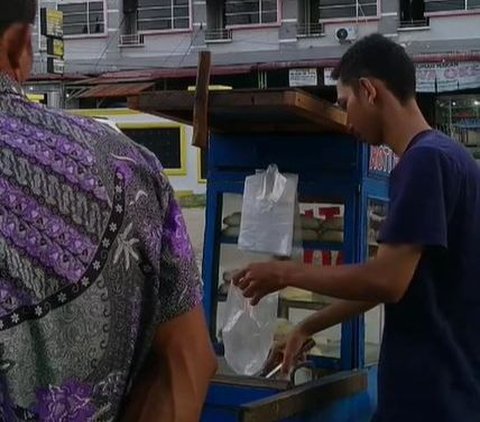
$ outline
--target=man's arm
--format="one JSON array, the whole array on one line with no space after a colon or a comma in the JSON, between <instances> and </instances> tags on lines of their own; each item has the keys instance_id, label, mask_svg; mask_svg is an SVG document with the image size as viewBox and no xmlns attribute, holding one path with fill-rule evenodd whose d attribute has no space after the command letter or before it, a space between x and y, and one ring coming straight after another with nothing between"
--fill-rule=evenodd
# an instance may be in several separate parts
<instances>
[{"instance_id":1,"label":"man's arm","mask_svg":"<svg viewBox=\"0 0 480 422\"><path fill-rule=\"evenodd\" d=\"M216 358L210 340L202 307L197 307L192 311L159 326L155 335L151 355L131 394L124 422L193 422L199 420L210 381L215 373L217 366Z\"/></svg>"},{"instance_id":2,"label":"man's arm","mask_svg":"<svg viewBox=\"0 0 480 422\"><path fill-rule=\"evenodd\" d=\"M298 325L296 329L303 333L306 337L310 337L317 333L341 323L368 311L379 304L375 302L368 302L344 300L337 300L330 305L316 312Z\"/></svg>"},{"instance_id":3,"label":"man's arm","mask_svg":"<svg viewBox=\"0 0 480 422\"><path fill-rule=\"evenodd\" d=\"M296 287L321 293L321 294L342 299L377 302L398 302L404 295L412 279L421 255L421 247L402 245L397 246L387 245L381 245L376 258L364 264L356 265L347 265L334 267L294 266L285 274L285 281Z\"/></svg>"},{"instance_id":4,"label":"man's arm","mask_svg":"<svg viewBox=\"0 0 480 422\"><path fill-rule=\"evenodd\" d=\"M329 267L319 267L290 262L282 262L259 264L253 264L234 277L234 283L243 290L245 296L252 299L252 304L256 304L266 295L290 286L341 299L379 303L388 302L398 302L403 296L408 288L422 254L422 247L410 245L381 245L376 258L364 264Z\"/></svg>"},{"instance_id":5,"label":"man's arm","mask_svg":"<svg viewBox=\"0 0 480 422\"><path fill-rule=\"evenodd\" d=\"M314 267L288 263L258 264L252 265L234 277L234 283L244 290L245 296L252 298L252 303L256 303L265 295L291 285L327 295L343 299L379 302L397 302L403 297L408 288L424 249L434 248L441 250L448 250L448 223L453 216L458 197L458 188L462 175L449 157L439 148L428 146L416 146L405 153L391 177L389 211L379 235L379 240L382 245L375 259L363 265L352 265L332 267Z\"/></svg>"}]
</instances>

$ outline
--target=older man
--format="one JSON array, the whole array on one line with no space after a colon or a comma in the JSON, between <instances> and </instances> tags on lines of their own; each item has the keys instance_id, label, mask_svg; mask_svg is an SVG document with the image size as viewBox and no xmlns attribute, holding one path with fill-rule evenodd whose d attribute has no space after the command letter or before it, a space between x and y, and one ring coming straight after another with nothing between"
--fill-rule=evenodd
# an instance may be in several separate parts
<instances>
[{"instance_id":1,"label":"older man","mask_svg":"<svg viewBox=\"0 0 480 422\"><path fill-rule=\"evenodd\" d=\"M216 364L201 306L202 286L185 226L170 185L157 159L151 154L108 127L96 122L73 117L29 103L20 86L29 76L32 64L31 25L35 20L35 0L9 0L2 2L0 17L0 410L0 420L85 421L112 421L122 418L133 421L198 421L209 381Z\"/></svg>"}]
</instances>

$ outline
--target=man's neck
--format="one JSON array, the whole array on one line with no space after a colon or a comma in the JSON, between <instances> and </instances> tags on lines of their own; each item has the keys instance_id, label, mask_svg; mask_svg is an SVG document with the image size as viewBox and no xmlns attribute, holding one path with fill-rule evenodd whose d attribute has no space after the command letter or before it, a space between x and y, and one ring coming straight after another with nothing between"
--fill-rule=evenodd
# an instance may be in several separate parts
<instances>
[{"instance_id":1,"label":"man's neck","mask_svg":"<svg viewBox=\"0 0 480 422\"><path fill-rule=\"evenodd\" d=\"M384 118L384 138L387 145L393 150L396 155L401 157L404 153L413 139L421 132L431 129L420 110L416 102L414 100L404 106L397 104L390 106Z\"/></svg>"}]
</instances>

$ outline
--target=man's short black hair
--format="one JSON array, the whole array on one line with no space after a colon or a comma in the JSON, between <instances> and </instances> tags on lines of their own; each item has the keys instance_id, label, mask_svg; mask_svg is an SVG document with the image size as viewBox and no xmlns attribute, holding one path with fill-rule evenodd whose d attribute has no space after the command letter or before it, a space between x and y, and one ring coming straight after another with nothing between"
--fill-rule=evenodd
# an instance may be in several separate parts
<instances>
[{"instance_id":1,"label":"man's short black hair","mask_svg":"<svg viewBox=\"0 0 480 422\"><path fill-rule=\"evenodd\" d=\"M1 0L0 13L0 36L12 25L17 23L34 24L37 8L37 4L36 0Z\"/></svg>"},{"instance_id":2,"label":"man's short black hair","mask_svg":"<svg viewBox=\"0 0 480 422\"><path fill-rule=\"evenodd\" d=\"M391 40L379 34L372 34L361 39L352 46L344 55L332 74L333 78L340 81L344 84L355 88L359 79L363 77L370 77L378 79L385 83L388 89L403 103L415 97L416 88L416 77L415 66L403 47Z\"/></svg>"}]
</instances>

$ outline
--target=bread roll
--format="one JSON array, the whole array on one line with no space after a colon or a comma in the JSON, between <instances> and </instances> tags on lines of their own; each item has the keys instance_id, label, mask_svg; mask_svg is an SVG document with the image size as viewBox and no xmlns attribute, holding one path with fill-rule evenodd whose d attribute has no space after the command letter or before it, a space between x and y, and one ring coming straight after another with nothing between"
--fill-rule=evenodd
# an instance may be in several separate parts
<instances>
[{"instance_id":1,"label":"bread roll","mask_svg":"<svg viewBox=\"0 0 480 422\"><path fill-rule=\"evenodd\" d=\"M344 239L344 235L343 231L333 230L328 230L320 233L319 239L321 242L338 243L343 243Z\"/></svg>"},{"instance_id":2,"label":"bread roll","mask_svg":"<svg viewBox=\"0 0 480 422\"><path fill-rule=\"evenodd\" d=\"M300 215L298 221L302 229L311 230L319 230L322 224L322 220L310 216ZM232 227L239 227L241 222L241 212L236 212L227 216L223 219L223 223L227 226Z\"/></svg>"},{"instance_id":3,"label":"bread roll","mask_svg":"<svg viewBox=\"0 0 480 422\"><path fill-rule=\"evenodd\" d=\"M238 227L226 227L222 232L223 235L227 237L231 237L234 238L238 237L240 232L240 228Z\"/></svg>"},{"instance_id":4,"label":"bread roll","mask_svg":"<svg viewBox=\"0 0 480 422\"><path fill-rule=\"evenodd\" d=\"M299 240L304 241L316 241L319 239L318 232L314 230L308 230L302 229L301 233L302 239Z\"/></svg>"},{"instance_id":5,"label":"bread roll","mask_svg":"<svg viewBox=\"0 0 480 422\"><path fill-rule=\"evenodd\" d=\"M322 222L321 220L314 217L312 217L304 215L300 215L300 221L302 229L309 230L319 230L321 226Z\"/></svg>"},{"instance_id":6,"label":"bread roll","mask_svg":"<svg viewBox=\"0 0 480 422\"><path fill-rule=\"evenodd\" d=\"M321 230L324 231L330 230L343 231L344 229L344 218L342 217L334 217L324 220L321 224Z\"/></svg>"},{"instance_id":7,"label":"bread roll","mask_svg":"<svg viewBox=\"0 0 480 422\"><path fill-rule=\"evenodd\" d=\"M285 341L289 335L292 331L294 327L294 325L289 320L285 319L278 319L277 321L277 325L276 329L274 333L274 341L275 343Z\"/></svg>"},{"instance_id":8,"label":"bread roll","mask_svg":"<svg viewBox=\"0 0 480 422\"><path fill-rule=\"evenodd\" d=\"M241 218L241 214L240 212L236 212L224 218L223 223L228 226L231 227L239 227L240 225Z\"/></svg>"},{"instance_id":9,"label":"bread roll","mask_svg":"<svg viewBox=\"0 0 480 422\"><path fill-rule=\"evenodd\" d=\"M312 292L296 288L291 287L287 287L287 288L281 291L280 293L280 297L287 300L296 301L308 301L308 302L312 301Z\"/></svg>"}]
</instances>

